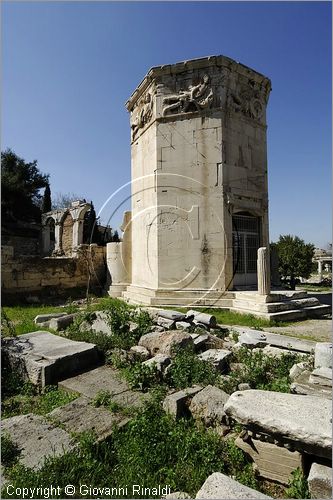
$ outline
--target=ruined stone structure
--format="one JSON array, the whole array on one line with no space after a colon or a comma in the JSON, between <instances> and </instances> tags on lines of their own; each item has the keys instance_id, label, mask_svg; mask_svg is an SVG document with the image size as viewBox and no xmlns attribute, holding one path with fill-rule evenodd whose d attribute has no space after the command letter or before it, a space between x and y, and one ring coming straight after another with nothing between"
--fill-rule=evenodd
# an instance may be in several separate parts
<instances>
[{"instance_id":1,"label":"ruined stone structure","mask_svg":"<svg viewBox=\"0 0 333 500\"><path fill-rule=\"evenodd\" d=\"M228 305L228 291L238 287L257 287L257 249L269 245L266 140L266 108L271 87L270 80L259 73L226 57L214 56L151 69L126 103L131 116L132 212L129 223L125 228L124 239L116 251L110 243L108 247L110 276L120 276L120 281L113 278L109 294L123 297L134 302L150 304L167 304ZM119 265L125 269L119 274Z\"/></svg>"},{"instance_id":2,"label":"ruined stone structure","mask_svg":"<svg viewBox=\"0 0 333 500\"><path fill-rule=\"evenodd\" d=\"M44 256L48 256L52 254L56 256L74 256L77 252L78 248L83 242L83 236L84 216L92 206L84 201L78 200L71 203L71 207L59 210L49 212L42 214L42 251Z\"/></svg>"}]
</instances>

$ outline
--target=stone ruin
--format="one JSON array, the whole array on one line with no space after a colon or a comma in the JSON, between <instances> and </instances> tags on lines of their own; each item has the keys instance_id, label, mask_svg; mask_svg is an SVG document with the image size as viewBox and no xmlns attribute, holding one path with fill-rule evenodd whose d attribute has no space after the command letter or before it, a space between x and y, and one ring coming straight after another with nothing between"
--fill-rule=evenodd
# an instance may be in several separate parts
<instances>
[{"instance_id":1,"label":"stone ruin","mask_svg":"<svg viewBox=\"0 0 333 500\"><path fill-rule=\"evenodd\" d=\"M194 386L179 390L169 389L163 404L164 410L176 419L191 417L217 432L221 439L228 438L232 433L231 422L239 422L244 429L234 443L249 456L259 477L287 486L291 473L298 468L306 474L312 498L331 498L331 464L332 442L331 432L332 344L314 342L251 329L217 324L215 316L192 310L185 312L152 308L145 308L153 320L151 330L140 338L137 345L127 350L115 349L111 353L125 360L135 360L158 371L161 381L167 378L176 353L191 346L198 358L211 364L224 380L229 380L231 372L241 370L240 363L233 363L233 355L240 347L276 357L292 353L300 355L304 361L296 363L290 370L291 394L253 389L247 382L239 383L236 392L230 394L215 386ZM112 418L106 409L92 407L91 402L101 389L110 391L113 401L129 407L141 406L149 394L132 390L113 367L100 365L99 355L95 345L71 340L41 331L3 340L3 354L10 366L16 367L28 380L39 386L57 383L67 391L79 393L80 397L72 402L51 412L49 416L62 424L62 439L67 448L72 446L67 433L95 429L101 441L111 435L115 424L124 426L129 420L128 416ZM197 494L197 498L269 498L256 491L251 491L219 472L210 476ZM16 440L20 440L24 432L42 434L45 441L45 419L29 415L6 419L3 426ZM75 320L76 315L63 313L39 315L34 320L38 328L49 327L62 331ZM104 311L97 311L92 315L90 325L81 324L80 328L111 335L112 331ZM310 369L309 356L314 356L314 369ZM29 450L21 459L31 462ZM61 431L55 426L53 433ZM211 496L211 489L215 491L215 496Z\"/></svg>"}]
</instances>

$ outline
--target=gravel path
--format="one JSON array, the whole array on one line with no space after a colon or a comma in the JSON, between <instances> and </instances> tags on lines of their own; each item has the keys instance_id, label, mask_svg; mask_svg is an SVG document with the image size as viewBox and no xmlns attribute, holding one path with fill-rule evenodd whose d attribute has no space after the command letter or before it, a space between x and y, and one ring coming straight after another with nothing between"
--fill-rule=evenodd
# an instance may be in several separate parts
<instances>
[{"instance_id":1,"label":"gravel path","mask_svg":"<svg viewBox=\"0 0 333 500\"><path fill-rule=\"evenodd\" d=\"M283 334L316 341L327 342L332 342L332 319L310 319L312 320L299 321L284 327L265 327L264 330L268 332Z\"/></svg>"}]
</instances>

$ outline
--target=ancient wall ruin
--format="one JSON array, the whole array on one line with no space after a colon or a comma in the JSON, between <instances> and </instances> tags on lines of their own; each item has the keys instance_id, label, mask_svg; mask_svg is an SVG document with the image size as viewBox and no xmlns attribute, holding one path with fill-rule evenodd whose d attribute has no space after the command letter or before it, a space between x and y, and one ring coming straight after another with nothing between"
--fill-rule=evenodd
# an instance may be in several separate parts
<instances>
[{"instance_id":1,"label":"ancient wall ruin","mask_svg":"<svg viewBox=\"0 0 333 500\"><path fill-rule=\"evenodd\" d=\"M94 245L81 245L76 257L45 258L37 257L21 256L15 259L13 246L2 246L2 268L1 277L3 302L9 302L13 299L35 297L52 297L70 294L72 289L86 289L89 281L90 291L101 292L104 288L106 277L105 248Z\"/></svg>"}]
</instances>

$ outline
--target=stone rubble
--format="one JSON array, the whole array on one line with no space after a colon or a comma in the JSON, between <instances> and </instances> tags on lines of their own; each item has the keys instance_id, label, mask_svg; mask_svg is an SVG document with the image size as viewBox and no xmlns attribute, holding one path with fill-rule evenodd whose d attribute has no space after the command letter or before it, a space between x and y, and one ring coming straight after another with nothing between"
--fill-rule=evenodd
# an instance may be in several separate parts
<instances>
[{"instance_id":1,"label":"stone rubble","mask_svg":"<svg viewBox=\"0 0 333 500\"><path fill-rule=\"evenodd\" d=\"M260 499L265 499L272 498L241 484L230 477L218 472L215 472L209 476L198 492L197 491L196 499L202 500L209 499L217 499L230 500L245 499L249 500Z\"/></svg>"},{"instance_id":2,"label":"stone rubble","mask_svg":"<svg viewBox=\"0 0 333 500\"><path fill-rule=\"evenodd\" d=\"M251 389L246 391L237 391L231 395L224 407L226 414L248 428L271 436L281 443L288 443L296 450L314 455L319 457L330 458L332 451L331 419L332 415L331 401L313 396L306 396Z\"/></svg>"},{"instance_id":3,"label":"stone rubble","mask_svg":"<svg viewBox=\"0 0 333 500\"><path fill-rule=\"evenodd\" d=\"M332 468L315 462L312 463L308 477L308 484L310 493L312 499L332 499Z\"/></svg>"}]
</instances>

